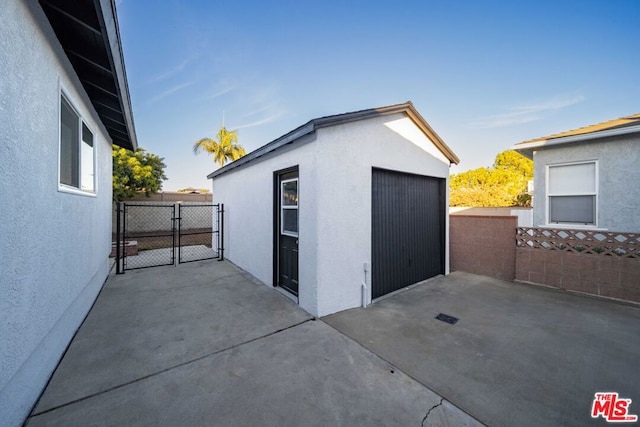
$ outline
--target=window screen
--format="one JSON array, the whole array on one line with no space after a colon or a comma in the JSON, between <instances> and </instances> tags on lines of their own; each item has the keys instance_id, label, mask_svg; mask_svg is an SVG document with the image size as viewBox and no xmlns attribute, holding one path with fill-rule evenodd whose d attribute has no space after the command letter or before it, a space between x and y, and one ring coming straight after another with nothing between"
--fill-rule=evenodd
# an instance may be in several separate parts
<instances>
[{"instance_id":1,"label":"window screen","mask_svg":"<svg viewBox=\"0 0 640 427\"><path fill-rule=\"evenodd\" d=\"M88 192L95 192L95 158L94 135L64 96L61 96L60 123L59 181L64 186L76 188Z\"/></svg>"},{"instance_id":2,"label":"window screen","mask_svg":"<svg viewBox=\"0 0 640 427\"><path fill-rule=\"evenodd\" d=\"M61 98L60 136L60 183L71 186L78 187L79 183L78 140L78 124L79 118L64 98Z\"/></svg>"},{"instance_id":3,"label":"window screen","mask_svg":"<svg viewBox=\"0 0 640 427\"><path fill-rule=\"evenodd\" d=\"M297 186L298 183L296 179L292 181L287 181L282 183L282 204L285 206L297 206L298 201Z\"/></svg>"},{"instance_id":4,"label":"window screen","mask_svg":"<svg viewBox=\"0 0 640 427\"><path fill-rule=\"evenodd\" d=\"M287 180L281 182L281 233L289 236L298 237L298 178Z\"/></svg>"},{"instance_id":5,"label":"window screen","mask_svg":"<svg viewBox=\"0 0 640 427\"><path fill-rule=\"evenodd\" d=\"M549 167L549 195L555 195L574 194L595 193L596 189L595 180L595 163L579 164L556 166Z\"/></svg>"},{"instance_id":6,"label":"window screen","mask_svg":"<svg viewBox=\"0 0 640 427\"><path fill-rule=\"evenodd\" d=\"M94 191L94 147L93 134L83 122L82 129L81 160L81 189L89 191Z\"/></svg>"},{"instance_id":7,"label":"window screen","mask_svg":"<svg viewBox=\"0 0 640 427\"><path fill-rule=\"evenodd\" d=\"M596 189L596 162L554 166L548 166L548 195L549 223L572 223L588 225L596 223L596 202L597 198Z\"/></svg>"},{"instance_id":8,"label":"window screen","mask_svg":"<svg viewBox=\"0 0 640 427\"><path fill-rule=\"evenodd\" d=\"M550 198L550 212L549 216L550 222L555 223L563 222L568 223L595 224L595 196L554 196Z\"/></svg>"},{"instance_id":9,"label":"window screen","mask_svg":"<svg viewBox=\"0 0 640 427\"><path fill-rule=\"evenodd\" d=\"M283 212L283 232L287 233L296 234L297 236L298 230L298 209L284 209Z\"/></svg>"}]
</instances>

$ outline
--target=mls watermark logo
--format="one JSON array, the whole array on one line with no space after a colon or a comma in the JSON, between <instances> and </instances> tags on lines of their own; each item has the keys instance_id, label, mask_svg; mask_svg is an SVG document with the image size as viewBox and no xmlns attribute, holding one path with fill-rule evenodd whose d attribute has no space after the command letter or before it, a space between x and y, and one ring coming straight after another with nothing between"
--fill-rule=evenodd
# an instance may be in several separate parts
<instances>
[{"instance_id":1,"label":"mls watermark logo","mask_svg":"<svg viewBox=\"0 0 640 427\"><path fill-rule=\"evenodd\" d=\"M595 394L592 407L591 416L593 418L603 417L608 422L624 423L629 422L634 422L638 421L638 416L636 415L629 414L629 407L632 403L632 399L619 398L618 392L599 392Z\"/></svg>"}]
</instances>

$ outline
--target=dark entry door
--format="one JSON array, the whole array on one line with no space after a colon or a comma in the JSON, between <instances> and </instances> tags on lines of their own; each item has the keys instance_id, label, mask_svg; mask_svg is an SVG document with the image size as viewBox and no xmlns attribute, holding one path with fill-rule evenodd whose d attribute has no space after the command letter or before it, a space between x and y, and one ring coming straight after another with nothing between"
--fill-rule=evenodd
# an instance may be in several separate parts
<instances>
[{"instance_id":1,"label":"dark entry door","mask_svg":"<svg viewBox=\"0 0 640 427\"><path fill-rule=\"evenodd\" d=\"M431 277L444 273L445 210L445 183L444 179L373 168L372 186L372 298L376 298Z\"/></svg>"},{"instance_id":2,"label":"dark entry door","mask_svg":"<svg viewBox=\"0 0 640 427\"><path fill-rule=\"evenodd\" d=\"M298 296L298 245L299 241L298 228L298 203L299 187L298 170L297 168L276 174L277 192L277 201L276 228L274 235L278 236L277 241L276 281L277 285Z\"/></svg>"}]
</instances>

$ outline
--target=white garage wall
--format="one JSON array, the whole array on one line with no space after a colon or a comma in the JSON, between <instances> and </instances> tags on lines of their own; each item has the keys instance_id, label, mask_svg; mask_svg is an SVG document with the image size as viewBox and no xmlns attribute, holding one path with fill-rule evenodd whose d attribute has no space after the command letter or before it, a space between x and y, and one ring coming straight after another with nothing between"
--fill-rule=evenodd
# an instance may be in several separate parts
<instances>
[{"instance_id":1,"label":"white garage wall","mask_svg":"<svg viewBox=\"0 0 640 427\"><path fill-rule=\"evenodd\" d=\"M306 284L299 289L299 304L306 310L313 314L317 313L316 277L317 241L316 191L317 173L317 144L312 141L313 137L307 137L309 142L296 145L294 149L282 148L274 155L266 156L240 168L213 179L213 191L214 203L225 203L224 234L225 257L268 285L273 285L273 172L298 165L299 168L299 282Z\"/></svg>"},{"instance_id":2,"label":"white garage wall","mask_svg":"<svg viewBox=\"0 0 640 427\"><path fill-rule=\"evenodd\" d=\"M0 195L4 208L5 220L0 222L0 425L21 425L97 295L108 274L108 255L110 251L111 187L111 143L38 4L33 1L6 0L0 2L0 164ZM96 156L96 196L72 194L58 191L59 109L61 85L74 106L94 132Z\"/></svg>"},{"instance_id":3,"label":"white garage wall","mask_svg":"<svg viewBox=\"0 0 640 427\"><path fill-rule=\"evenodd\" d=\"M314 315L321 316L362 305L361 285L365 280L364 263L368 265L366 299L371 300L371 186L372 168L376 167L448 179L450 163L403 113L320 129L305 143L296 142L294 146L283 149L215 178L213 182L214 202L225 203L225 257L270 286L273 282L273 172L298 165L300 174L299 305ZM447 215L445 272L449 272L448 255L448 219Z\"/></svg>"},{"instance_id":4,"label":"white garage wall","mask_svg":"<svg viewBox=\"0 0 640 427\"><path fill-rule=\"evenodd\" d=\"M371 193L372 167L381 168L448 179L449 171L449 162L403 114L398 114L336 126L319 130L317 144L322 153L318 158L318 188L316 196L319 210L318 221L318 312L321 316L362 305L361 286L364 279L363 263L370 265L367 275L367 290L369 301L371 293L371 278L370 274L372 233L371 226Z\"/></svg>"}]
</instances>

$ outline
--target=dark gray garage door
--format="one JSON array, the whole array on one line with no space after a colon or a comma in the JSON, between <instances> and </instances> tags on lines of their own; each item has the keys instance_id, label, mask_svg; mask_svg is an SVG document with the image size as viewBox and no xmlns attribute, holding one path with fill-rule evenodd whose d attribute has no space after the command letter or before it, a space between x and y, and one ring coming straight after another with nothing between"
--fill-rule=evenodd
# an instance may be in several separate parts
<instances>
[{"instance_id":1,"label":"dark gray garage door","mask_svg":"<svg viewBox=\"0 0 640 427\"><path fill-rule=\"evenodd\" d=\"M444 273L445 207L445 179L397 172L373 168L372 179L372 299L434 276Z\"/></svg>"}]
</instances>

